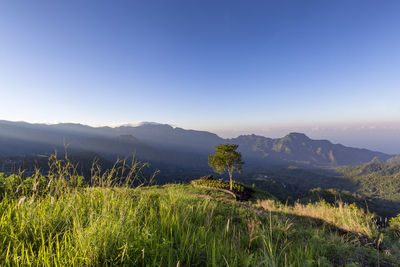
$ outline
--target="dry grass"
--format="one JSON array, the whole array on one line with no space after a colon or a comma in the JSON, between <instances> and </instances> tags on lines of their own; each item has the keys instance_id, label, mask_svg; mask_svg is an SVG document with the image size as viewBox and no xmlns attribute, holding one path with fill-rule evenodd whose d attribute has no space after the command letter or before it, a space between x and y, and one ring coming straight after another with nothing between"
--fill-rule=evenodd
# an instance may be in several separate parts
<instances>
[{"instance_id":1,"label":"dry grass","mask_svg":"<svg viewBox=\"0 0 400 267\"><path fill-rule=\"evenodd\" d=\"M309 217L322 220L337 227L346 231L357 233L373 238L379 234L376 226L373 222L374 215L358 208L355 204L349 204L339 201L334 205L321 201L317 203L304 205L299 203L296 203L292 206L280 204L272 200L263 200L257 202L256 206L268 211L277 212L281 212L283 213Z\"/></svg>"}]
</instances>

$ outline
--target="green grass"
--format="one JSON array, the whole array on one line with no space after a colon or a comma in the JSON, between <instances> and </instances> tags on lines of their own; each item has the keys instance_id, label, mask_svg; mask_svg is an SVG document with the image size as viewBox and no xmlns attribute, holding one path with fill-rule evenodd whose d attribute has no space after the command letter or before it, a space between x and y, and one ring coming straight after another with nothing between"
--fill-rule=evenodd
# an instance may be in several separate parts
<instances>
[{"instance_id":1,"label":"green grass","mask_svg":"<svg viewBox=\"0 0 400 267\"><path fill-rule=\"evenodd\" d=\"M92 186L84 186L66 160L48 175L37 174L32 177L14 176L0 176L1 197L0 208L0 265L5 266L300 266L398 266L400 262L400 244L397 230L379 228L373 221L373 215L358 208L354 205L340 204L335 205L319 202L307 205L297 204L292 206L283 204L273 199L238 203L231 195L186 184L130 187L113 179L124 172L116 170L97 175ZM127 177L134 177L131 172Z\"/></svg>"},{"instance_id":2,"label":"green grass","mask_svg":"<svg viewBox=\"0 0 400 267\"><path fill-rule=\"evenodd\" d=\"M94 266L103 265L154 266L330 266L354 263L373 266L377 263L378 253L373 244L365 245L369 241L373 243L374 236L368 236L369 231L365 232L366 243L357 235L352 236L345 231L339 231L340 227L331 227L329 223L307 216L296 216L284 208L271 210L267 206L265 212L249 204L232 201L222 194L209 195L209 191L195 188L190 185L168 185L160 188L146 187L136 189L120 188L89 188L73 191L56 198L49 195L37 199L21 198L17 199L3 198L0 205L0 265L54 266L59 265ZM396 258L386 256L381 252L381 266L390 266L395 263Z\"/></svg>"}]
</instances>

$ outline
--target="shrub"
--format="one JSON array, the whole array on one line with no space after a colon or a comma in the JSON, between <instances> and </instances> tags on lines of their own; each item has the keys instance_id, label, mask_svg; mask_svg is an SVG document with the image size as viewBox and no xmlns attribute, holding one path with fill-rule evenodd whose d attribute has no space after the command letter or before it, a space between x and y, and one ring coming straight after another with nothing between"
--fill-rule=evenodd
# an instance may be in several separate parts
<instances>
[{"instance_id":1,"label":"shrub","mask_svg":"<svg viewBox=\"0 0 400 267\"><path fill-rule=\"evenodd\" d=\"M202 186L210 187L214 188L221 189L229 190L230 187L229 182L222 181L218 180L210 179L205 180L203 179L199 179L197 180L193 180L194 184ZM238 193L243 193L245 190L245 186L239 183L234 182L233 185L233 192Z\"/></svg>"}]
</instances>

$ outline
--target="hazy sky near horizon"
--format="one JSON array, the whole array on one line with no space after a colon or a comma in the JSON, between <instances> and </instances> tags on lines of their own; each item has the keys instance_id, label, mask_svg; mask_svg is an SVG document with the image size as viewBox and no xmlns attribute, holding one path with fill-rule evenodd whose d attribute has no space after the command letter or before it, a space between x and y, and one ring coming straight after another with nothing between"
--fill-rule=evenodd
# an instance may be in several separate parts
<instances>
[{"instance_id":1,"label":"hazy sky near horizon","mask_svg":"<svg viewBox=\"0 0 400 267\"><path fill-rule=\"evenodd\" d=\"M267 132L265 128L282 129L296 128L310 130L316 125L326 125L330 129L339 129L335 125L353 125L355 130L361 124L373 127L400 122L400 1L231 1L149 1L49 1L7 1L0 1L0 119L36 122L77 122L94 125L102 125L144 121L153 121L172 124L187 128L215 131L227 136L249 129L254 132Z\"/></svg>"}]
</instances>

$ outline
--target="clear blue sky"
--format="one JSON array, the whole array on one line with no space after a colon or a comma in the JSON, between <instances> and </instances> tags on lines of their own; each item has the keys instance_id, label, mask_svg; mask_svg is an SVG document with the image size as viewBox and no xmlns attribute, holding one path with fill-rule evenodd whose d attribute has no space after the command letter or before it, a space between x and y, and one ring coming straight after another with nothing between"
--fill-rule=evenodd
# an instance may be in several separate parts
<instances>
[{"instance_id":1,"label":"clear blue sky","mask_svg":"<svg viewBox=\"0 0 400 267\"><path fill-rule=\"evenodd\" d=\"M189 1L70 1L28 1L6 0L0 2L0 119L39 122L79 122L87 124L112 124L142 121L155 121L190 128L229 132L245 129L259 130L266 127L284 127L323 124L400 122L400 1L323 1L277 1Z\"/></svg>"}]
</instances>

